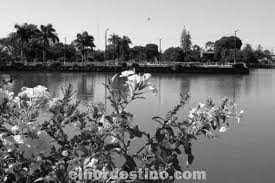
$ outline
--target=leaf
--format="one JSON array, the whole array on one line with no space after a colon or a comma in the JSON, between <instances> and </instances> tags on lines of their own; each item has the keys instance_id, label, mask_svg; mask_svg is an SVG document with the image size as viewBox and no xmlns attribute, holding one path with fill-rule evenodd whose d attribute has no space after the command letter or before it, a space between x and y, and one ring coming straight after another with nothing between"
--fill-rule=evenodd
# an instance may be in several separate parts
<instances>
[{"instance_id":1,"label":"leaf","mask_svg":"<svg viewBox=\"0 0 275 183\"><path fill-rule=\"evenodd\" d=\"M192 164L194 160L194 156L190 153L189 155L188 153L186 164L187 167Z\"/></svg>"},{"instance_id":2,"label":"leaf","mask_svg":"<svg viewBox=\"0 0 275 183\"><path fill-rule=\"evenodd\" d=\"M168 126L165 126L165 128L169 134L170 136L174 136L174 132L172 128Z\"/></svg>"},{"instance_id":3,"label":"leaf","mask_svg":"<svg viewBox=\"0 0 275 183\"><path fill-rule=\"evenodd\" d=\"M171 162L172 160L172 164L175 170L180 171L181 171L181 166L179 164L178 156L175 154L173 154L172 158Z\"/></svg>"},{"instance_id":4,"label":"leaf","mask_svg":"<svg viewBox=\"0 0 275 183\"><path fill-rule=\"evenodd\" d=\"M184 146L185 154L191 154L191 143L185 143Z\"/></svg>"},{"instance_id":5,"label":"leaf","mask_svg":"<svg viewBox=\"0 0 275 183\"><path fill-rule=\"evenodd\" d=\"M193 139L197 140L197 137L195 135L191 134L187 134L188 139Z\"/></svg>"},{"instance_id":6,"label":"leaf","mask_svg":"<svg viewBox=\"0 0 275 183\"><path fill-rule=\"evenodd\" d=\"M161 117L157 116L153 117L152 120L154 120L162 125L163 125L163 124L165 121L165 119Z\"/></svg>"},{"instance_id":7,"label":"leaf","mask_svg":"<svg viewBox=\"0 0 275 183\"><path fill-rule=\"evenodd\" d=\"M177 154L181 154L181 152L178 147L177 149L176 147L175 151Z\"/></svg>"},{"instance_id":8,"label":"leaf","mask_svg":"<svg viewBox=\"0 0 275 183\"><path fill-rule=\"evenodd\" d=\"M155 136L158 142L162 142L164 140L165 136L164 132L163 134L162 132L162 128L158 128L156 132L156 135Z\"/></svg>"},{"instance_id":9,"label":"leaf","mask_svg":"<svg viewBox=\"0 0 275 183\"><path fill-rule=\"evenodd\" d=\"M123 170L129 172L135 170L135 169L137 166L133 158L132 157L127 155L126 157L126 161L123 166L122 169Z\"/></svg>"},{"instance_id":10,"label":"leaf","mask_svg":"<svg viewBox=\"0 0 275 183\"><path fill-rule=\"evenodd\" d=\"M111 116L105 116L106 121L107 119L111 124L115 123L113 121L113 117Z\"/></svg>"},{"instance_id":11,"label":"leaf","mask_svg":"<svg viewBox=\"0 0 275 183\"><path fill-rule=\"evenodd\" d=\"M46 179L41 177L37 179L33 182L35 183L36 182L44 181Z\"/></svg>"},{"instance_id":12,"label":"leaf","mask_svg":"<svg viewBox=\"0 0 275 183\"><path fill-rule=\"evenodd\" d=\"M133 127L135 128L128 127L127 129L130 135L130 138L139 137L139 138L143 136L142 135L143 133L139 130L138 126Z\"/></svg>"},{"instance_id":13,"label":"leaf","mask_svg":"<svg viewBox=\"0 0 275 183\"><path fill-rule=\"evenodd\" d=\"M121 147L119 143L111 143L113 144L108 144L105 146L105 150L108 151L113 150L111 149L119 148L120 150Z\"/></svg>"}]
</instances>

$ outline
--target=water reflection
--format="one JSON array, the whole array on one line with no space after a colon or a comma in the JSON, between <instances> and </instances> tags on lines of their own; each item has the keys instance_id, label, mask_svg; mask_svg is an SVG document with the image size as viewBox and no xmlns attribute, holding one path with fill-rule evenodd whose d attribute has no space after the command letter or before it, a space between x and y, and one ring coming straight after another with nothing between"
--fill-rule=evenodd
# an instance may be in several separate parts
<instances>
[{"instance_id":1,"label":"water reflection","mask_svg":"<svg viewBox=\"0 0 275 183\"><path fill-rule=\"evenodd\" d=\"M158 106L168 103L172 96L178 97L179 93L184 94L191 93L192 97L198 100L208 97L214 97L218 99L222 97L227 97L237 101L244 96L259 96L264 95L271 98L272 92L274 89L274 70L253 70L250 75L203 75L186 75L182 74L172 75L168 75L154 74L151 80L159 89L159 94L155 104ZM112 74L91 73L41 73L19 72L15 72L16 80L15 79L14 83L8 88L16 93L20 91L22 86L33 87L39 85L47 86L53 97L58 97L62 95L61 88L65 86L66 84L71 83L77 91L76 98L86 101L97 101L105 97L105 90L103 84L107 78L112 77ZM1 79L6 78L8 73L1 73Z\"/></svg>"},{"instance_id":2,"label":"water reflection","mask_svg":"<svg viewBox=\"0 0 275 183\"><path fill-rule=\"evenodd\" d=\"M130 105L128 110L134 113L136 122L139 123L142 130L153 130L159 125L151 121L152 116L163 115L173 107L178 102L179 94L191 93L191 97L190 101L186 107L188 109L199 102L204 101L207 97L211 97L216 101L226 96L227 97L235 100L245 112L245 116L239 125L232 126L230 133L224 134L224 137L215 141L207 142L201 139L194 143L194 151L196 159L193 165L194 170L199 170L203 169L207 171L207 182L217 183L222 182L248 182L252 183L265 182L274 182L273 170L275 169L275 148L274 143L275 135L274 131L275 125L274 123L275 99L274 93L275 89L275 70L256 69L251 71L250 75L192 75L178 74L174 75L162 74L153 74L151 80L159 89L159 95L155 96L148 94L144 95L148 100L140 100L135 103ZM93 73L39 73L21 72L16 74L17 78L9 88L17 93L22 86L33 87L40 84L48 87L53 97L59 97L61 93L60 87L68 83L72 83L77 92L75 97L81 99L85 102L94 101L104 101L105 95L105 90L102 84L107 77L111 77L113 74ZM1 73L0 78L7 77L6 73Z\"/></svg>"}]
</instances>

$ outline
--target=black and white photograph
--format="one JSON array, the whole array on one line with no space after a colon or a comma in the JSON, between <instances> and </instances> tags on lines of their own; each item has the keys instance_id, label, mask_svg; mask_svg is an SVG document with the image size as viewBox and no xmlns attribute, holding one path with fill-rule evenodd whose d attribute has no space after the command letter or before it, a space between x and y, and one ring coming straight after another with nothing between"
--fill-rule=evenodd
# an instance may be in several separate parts
<instances>
[{"instance_id":1,"label":"black and white photograph","mask_svg":"<svg viewBox=\"0 0 275 183\"><path fill-rule=\"evenodd\" d=\"M206 1L174 0L0 0L0 11L0 183L260 183L275 183L275 51L275 0L252 1L248 0L212 0Z\"/></svg>"}]
</instances>

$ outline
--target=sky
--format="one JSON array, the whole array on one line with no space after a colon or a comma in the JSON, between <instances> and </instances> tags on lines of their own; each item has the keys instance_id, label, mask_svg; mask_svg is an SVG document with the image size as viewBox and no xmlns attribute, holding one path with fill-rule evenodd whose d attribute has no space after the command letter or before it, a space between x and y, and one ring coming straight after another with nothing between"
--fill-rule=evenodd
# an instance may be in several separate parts
<instances>
[{"instance_id":1,"label":"sky","mask_svg":"<svg viewBox=\"0 0 275 183\"><path fill-rule=\"evenodd\" d=\"M55 28L61 41L64 42L66 36L67 44L75 39L77 33L87 31L94 36L97 49L104 49L104 31L109 28L108 35L115 33L121 36L126 35L130 37L133 43L132 46L150 43L159 44L159 39L162 38L162 50L171 47L175 47L180 45L180 36L184 26L190 31L193 44L197 44L204 47L206 41L215 41L224 36L234 35L234 31L238 29L237 36L240 37L244 44L249 43L255 48L259 43L266 49L275 50L275 1L273 0L172 0L0 0L0 20L1 24L0 31L0 37L4 37L9 33L15 30L14 27L15 23L21 24L25 22L39 25L51 23Z\"/></svg>"}]
</instances>

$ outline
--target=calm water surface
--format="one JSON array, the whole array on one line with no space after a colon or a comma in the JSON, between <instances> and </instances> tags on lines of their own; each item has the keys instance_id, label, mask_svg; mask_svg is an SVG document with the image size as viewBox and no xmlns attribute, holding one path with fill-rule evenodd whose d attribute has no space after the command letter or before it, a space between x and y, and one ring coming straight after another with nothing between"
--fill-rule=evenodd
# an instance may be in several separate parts
<instances>
[{"instance_id":1,"label":"calm water surface","mask_svg":"<svg viewBox=\"0 0 275 183\"><path fill-rule=\"evenodd\" d=\"M237 182L244 183L275 182L275 119L275 70L270 70L258 69L252 70L250 75L203 75L199 74L193 75L182 75L154 74L151 81L159 87L159 96L154 96L147 93L147 100L142 100L130 106L128 110L132 112L135 116L135 121L140 124L141 128L152 131L157 125L151 120L152 116L164 114L175 105L179 98L179 93L190 93L192 98L185 109L189 109L197 103L205 101L206 97L212 97L216 102L225 97L236 101L245 112L245 115L240 124L233 125L230 130L215 140L206 140L202 138L195 142L193 146L193 150L195 157L195 161L191 168L195 170L205 170L207 173L207 183L233 183ZM47 86L53 97L57 97L61 95L60 87L69 82L72 83L77 91L76 97L84 101L85 103L103 101L104 103L105 90L102 85L107 77L111 77L111 74L106 75L103 73L41 73L20 72L16 73L17 78L10 89L18 93L23 86L32 87L39 85ZM184 111L179 114L182 118L185 114ZM6 73L0 73L1 77L5 77Z\"/></svg>"}]
</instances>

